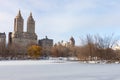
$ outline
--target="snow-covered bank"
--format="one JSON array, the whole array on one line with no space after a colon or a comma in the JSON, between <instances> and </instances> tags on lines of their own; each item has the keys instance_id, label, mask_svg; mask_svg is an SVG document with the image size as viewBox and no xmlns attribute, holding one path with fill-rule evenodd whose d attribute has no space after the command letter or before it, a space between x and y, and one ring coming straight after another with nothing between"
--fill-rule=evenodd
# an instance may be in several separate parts
<instances>
[{"instance_id":1,"label":"snow-covered bank","mask_svg":"<svg viewBox=\"0 0 120 80\"><path fill-rule=\"evenodd\" d=\"M77 62L71 62L65 61L62 63L55 62L54 60L38 60L40 61L34 60L27 60L23 61L0 61L0 80L120 80L120 65L118 64L85 64Z\"/></svg>"},{"instance_id":2,"label":"snow-covered bank","mask_svg":"<svg viewBox=\"0 0 120 80\"><path fill-rule=\"evenodd\" d=\"M120 62L118 61L113 61L101 60L103 61L100 60L98 61L80 61L81 63L92 64L120 64Z\"/></svg>"},{"instance_id":3,"label":"snow-covered bank","mask_svg":"<svg viewBox=\"0 0 120 80\"><path fill-rule=\"evenodd\" d=\"M0 66L3 66L1 65L5 66L6 64L6 66L13 65L42 65L55 64L65 63L64 64L68 63L66 64L71 63L80 63L78 62L77 62L73 61L75 62L71 61L63 60L56 59L53 59L49 60L6 60L0 61Z\"/></svg>"},{"instance_id":4,"label":"snow-covered bank","mask_svg":"<svg viewBox=\"0 0 120 80\"><path fill-rule=\"evenodd\" d=\"M69 60L66 58L49 58L51 59L41 60L43 59L39 60L1 60L0 62L0 66L4 65L2 66L7 65L5 66L9 65L7 66L12 65L45 65L52 64L56 64L65 63L63 64L73 63L86 64L120 64L120 62L115 61L117 62L110 62L110 63L107 61L106 60L102 61L98 60L100 61L85 61L73 60Z\"/></svg>"}]
</instances>

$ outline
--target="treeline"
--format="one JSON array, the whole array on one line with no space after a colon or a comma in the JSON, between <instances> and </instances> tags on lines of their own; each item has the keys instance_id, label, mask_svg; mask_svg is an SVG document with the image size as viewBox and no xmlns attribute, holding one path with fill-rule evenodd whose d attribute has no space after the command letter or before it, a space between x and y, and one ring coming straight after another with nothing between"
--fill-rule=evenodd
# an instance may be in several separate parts
<instances>
[{"instance_id":1,"label":"treeline","mask_svg":"<svg viewBox=\"0 0 120 80\"><path fill-rule=\"evenodd\" d=\"M68 47L67 45L67 47L63 45L60 45L60 44L53 47L51 51L51 55L55 57L76 57L80 60L84 60L82 61L89 60L109 60L116 61L120 60L120 49L115 49L115 47L119 45L118 42L120 40L112 35L110 36L103 36L103 37L99 35L91 36L93 35L88 35L83 38L83 36L80 41L81 41L81 46L70 46Z\"/></svg>"},{"instance_id":2,"label":"treeline","mask_svg":"<svg viewBox=\"0 0 120 80\"><path fill-rule=\"evenodd\" d=\"M113 36L114 35L109 36L105 36L95 35L96 36L90 35L85 35L87 36L83 37L80 38L81 44L80 46L75 46L71 45L67 46L59 43L60 44L57 44L52 47L43 47L36 45L29 45L26 47L20 47L20 46L16 44L9 46L7 46L2 43L0 43L0 59L38 59L42 58L57 57L75 57L79 60L83 61L100 60L118 61L120 61L120 49L115 49L116 46L119 46L119 39Z\"/></svg>"}]
</instances>

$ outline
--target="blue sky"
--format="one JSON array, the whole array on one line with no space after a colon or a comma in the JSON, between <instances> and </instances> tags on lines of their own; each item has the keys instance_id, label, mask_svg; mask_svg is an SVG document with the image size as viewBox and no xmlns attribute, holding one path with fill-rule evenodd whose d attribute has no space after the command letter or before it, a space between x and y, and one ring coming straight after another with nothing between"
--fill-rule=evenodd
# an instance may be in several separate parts
<instances>
[{"instance_id":1,"label":"blue sky","mask_svg":"<svg viewBox=\"0 0 120 80\"><path fill-rule=\"evenodd\" d=\"M38 36L39 39L45 38L43 37L47 35L49 39L50 38L54 39L55 42L62 41L60 40L68 41L71 36L72 36L75 38L77 46L78 44L79 46L80 38L80 37L85 35L87 34L91 34L110 35L113 33L118 36L120 35L120 0L0 0L0 32L6 32L7 35L9 31L10 32L13 31L14 25L14 19L17 14L19 9L21 10L22 15L24 19L24 31L26 31L26 25L27 19L31 11L33 14L33 16L36 22L36 32Z\"/></svg>"}]
</instances>

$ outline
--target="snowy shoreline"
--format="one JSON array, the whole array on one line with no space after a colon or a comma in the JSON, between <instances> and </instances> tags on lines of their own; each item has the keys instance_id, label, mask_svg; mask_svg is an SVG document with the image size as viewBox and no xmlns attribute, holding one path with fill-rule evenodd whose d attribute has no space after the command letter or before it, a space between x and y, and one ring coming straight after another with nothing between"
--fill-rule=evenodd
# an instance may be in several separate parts
<instances>
[{"instance_id":1,"label":"snowy shoreline","mask_svg":"<svg viewBox=\"0 0 120 80\"><path fill-rule=\"evenodd\" d=\"M0 62L0 66L5 65L3 66L7 65L5 66L9 65L7 66L12 65L48 65L51 64L49 65L54 64L69 64L73 63L82 64L119 64L119 62L109 63L106 62L108 61L74 61L60 60L1 60Z\"/></svg>"}]
</instances>

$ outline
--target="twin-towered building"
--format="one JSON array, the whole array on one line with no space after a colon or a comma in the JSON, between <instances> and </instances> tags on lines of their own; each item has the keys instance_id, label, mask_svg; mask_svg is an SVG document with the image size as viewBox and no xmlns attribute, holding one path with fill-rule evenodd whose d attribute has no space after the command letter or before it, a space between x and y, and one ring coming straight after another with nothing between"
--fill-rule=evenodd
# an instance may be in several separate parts
<instances>
[{"instance_id":1,"label":"twin-towered building","mask_svg":"<svg viewBox=\"0 0 120 80\"><path fill-rule=\"evenodd\" d=\"M33 18L32 14L31 12L27 20L27 30L25 33L23 29L24 29L24 20L22 16L20 11L19 11L17 16L15 17L14 22L14 31L9 33L9 44L15 44L23 46L27 46L27 45L32 43L33 44L37 44L37 36L35 32L35 22Z\"/></svg>"}]
</instances>

